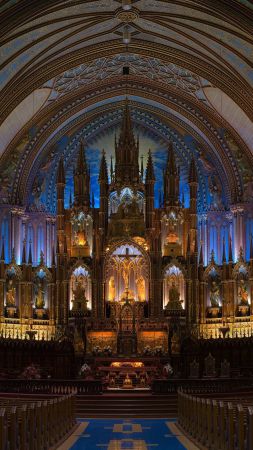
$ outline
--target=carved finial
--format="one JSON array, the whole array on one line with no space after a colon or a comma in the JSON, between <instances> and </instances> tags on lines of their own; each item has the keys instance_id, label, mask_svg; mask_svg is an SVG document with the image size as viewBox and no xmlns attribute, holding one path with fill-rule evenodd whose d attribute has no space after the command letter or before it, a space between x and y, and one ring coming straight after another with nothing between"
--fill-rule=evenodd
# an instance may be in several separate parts
<instances>
[{"instance_id":1,"label":"carved finial","mask_svg":"<svg viewBox=\"0 0 253 450\"><path fill-rule=\"evenodd\" d=\"M225 243L225 239L223 236L223 247L222 258L222 262L225 263L226 263L226 256Z\"/></svg>"},{"instance_id":2,"label":"carved finial","mask_svg":"<svg viewBox=\"0 0 253 450\"><path fill-rule=\"evenodd\" d=\"M29 248L28 263L30 265L32 265L32 242L30 239L29 244Z\"/></svg>"},{"instance_id":3,"label":"carved finial","mask_svg":"<svg viewBox=\"0 0 253 450\"><path fill-rule=\"evenodd\" d=\"M214 264L215 264L215 253L213 249L212 248L211 254L211 258L210 262Z\"/></svg>"},{"instance_id":4,"label":"carved finial","mask_svg":"<svg viewBox=\"0 0 253 450\"><path fill-rule=\"evenodd\" d=\"M99 178L99 182L106 182L108 185L108 175L107 164L105 156L105 151L103 148L102 152L102 156L100 164Z\"/></svg>"},{"instance_id":5,"label":"carved finial","mask_svg":"<svg viewBox=\"0 0 253 450\"><path fill-rule=\"evenodd\" d=\"M146 182L149 181L155 181L155 176L154 172L153 161L152 157L151 150L149 150L148 157L146 172Z\"/></svg>"}]
</instances>

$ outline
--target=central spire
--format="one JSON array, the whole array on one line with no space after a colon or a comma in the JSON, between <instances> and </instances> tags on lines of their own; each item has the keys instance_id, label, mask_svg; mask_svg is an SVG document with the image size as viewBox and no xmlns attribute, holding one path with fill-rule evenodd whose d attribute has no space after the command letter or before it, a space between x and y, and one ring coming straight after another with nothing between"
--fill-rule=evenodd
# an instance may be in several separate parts
<instances>
[{"instance_id":1,"label":"central spire","mask_svg":"<svg viewBox=\"0 0 253 450\"><path fill-rule=\"evenodd\" d=\"M128 99L126 99L119 139L118 143L115 137L115 182L121 184L130 183L132 184L139 183L139 145L136 141L134 136L132 123L130 111L128 103Z\"/></svg>"}]
</instances>

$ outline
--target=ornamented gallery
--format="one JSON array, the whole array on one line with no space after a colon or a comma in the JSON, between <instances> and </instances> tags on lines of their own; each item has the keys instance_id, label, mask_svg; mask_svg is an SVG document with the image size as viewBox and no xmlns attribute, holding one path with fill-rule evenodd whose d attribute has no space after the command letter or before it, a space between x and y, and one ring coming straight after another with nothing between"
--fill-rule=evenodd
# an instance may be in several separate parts
<instances>
[{"instance_id":1,"label":"ornamented gallery","mask_svg":"<svg viewBox=\"0 0 253 450\"><path fill-rule=\"evenodd\" d=\"M0 426L2 449L51 449L76 427L76 418L178 418L178 423L169 427L173 437L179 429L190 441L179 440L182 448L253 449L253 416L246 404L233 404L241 413L241 423L247 423L240 433L236 415L221 409L222 393L247 400L252 406L253 346L253 7L251 0L143 0L59 1L5 0L0 3L0 112L0 387L3 394L18 392L25 397L29 393L36 395L55 395L57 399L38 410L38 420L34 426L29 404L18 404L20 411L27 407L27 419L35 437L24 438L17 424L16 438L7 437L8 422L19 423L22 414L15 419L0 392L0 406L7 409ZM137 447L136 439L122 437L99 445L93 436L87 447L73 443L58 448L91 449L103 444L109 450L125 448L147 449L150 444L166 449L162 440L153 444L147 435ZM61 424L52 421L57 409L62 412ZM127 391L133 403L123 406ZM191 424L191 410L200 419ZM210 400L197 400L208 392ZM224 417L224 431L220 423L218 417ZM47 407L51 424L45 420ZM49 428L58 430L53 438ZM165 403L160 406L161 393Z\"/></svg>"}]
</instances>

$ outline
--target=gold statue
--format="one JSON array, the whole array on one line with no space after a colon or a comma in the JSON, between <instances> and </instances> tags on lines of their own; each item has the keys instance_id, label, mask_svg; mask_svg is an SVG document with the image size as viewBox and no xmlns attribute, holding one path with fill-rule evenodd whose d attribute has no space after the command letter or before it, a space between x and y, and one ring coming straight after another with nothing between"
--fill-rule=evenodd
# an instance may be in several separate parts
<instances>
[{"instance_id":1,"label":"gold statue","mask_svg":"<svg viewBox=\"0 0 253 450\"><path fill-rule=\"evenodd\" d=\"M182 309L182 302L180 299L180 294L176 286L174 281L173 281L171 286L169 289L169 300L166 306L166 309L169 310L175 310Z\"/></svg>"},{"instance_id":2,"label":"gold statue","mask_svg":"<svg viewBox=\"0 0 253 450\"><path fill-rule=\"evenodd\" d=\"M35 303L36 309L43 309L45 305L44 296L45 293L43 289L41 283L40 283L38 287L38 291L36 296Z\"/></svg>"},{"instance_id":3,"label":"gold statue","mask_svg":"<svg viewBox=\"0 0 253 450\"><path fill-rule=\"evenodd\" d=\"M141 302L145 301L145 296L146 298L145 291L145 281L142 275L136 279L137 291L137 293L138 301L142 301Z\"/></svg>"},{"instance_id":4,"label":"gold statue","mask_svg":"<svg viewBox=\"0 0 253 450\"><path fill-rule=\"evenodd\" d=\"M180 295L178 290L176 286L174 281L173 280L172 285L169 290L169 301L172 302L178 302L180 299Z\"/></svg>"},{"instance_id":5,"label":"gold statue","mask_svg":"<svg viewBox=\"0 0 253 450\"><path fill-rule=\"evenodd\" d=\"M115 285L115 281L114 276L111 276L109 280L109 285L108 300L110 301L114 301L115 299L116 289Z\"/></svg>"},{"instance_id":6,"label":"gold statue","mask_svg":"<svg viewBox=\"0 0 253 450\"><path fill-rule=\"evenodd\" d=\"M16 289L17 288L13 287L13 281L11 280L9 280L8 292L7 290L6 295L6 306L9 307L15 307L16 305L16 298L15 300L16 294Z\"/></svg>"},{"instance_id":7,"label":"gold statue","mask_svg":"<svg viewBox=\"0 0 253 450\"><path fill-rule=\"evenodd\" d=\"M133 386L132 381L129 376L127 372L127 374L126 377L123 382L123 389L132 389Z\"/></svg>"},{"instance_id":8,"label":"gold statue","mask_svg":"<svg viewBox=\"0 0 253 450\"><path fill-rule=\"evenodd\" d=\"M211 307L219 307L220 293L220 289L216 281L212 281L210 291L210 297Z\"/></svg>"},{"instance_id":9,"label":"gold statue","mask_svg":"<svg viewBox=\"0 0 253 450\"><path fill-rule=\"evenodd\" d=\"M73 288L73 291L74 299L72 300L73 304L73 310L86 310L87 308L87 304L88 300L86 298L85 292L85 288L80 280L79 279L74 290Z\"/></svg>"},{"instance_id":10,"label":"gold statue","mask_svg":"<svg viewBox=\"0 0 253 450\"><path fill-rule=\"evenodd\" d=\"M238 299L241 305L248 305L248 293L245 284L245 282L242 278L240 281L240 284L238 288Z\"/></svg>"}]
</instances>

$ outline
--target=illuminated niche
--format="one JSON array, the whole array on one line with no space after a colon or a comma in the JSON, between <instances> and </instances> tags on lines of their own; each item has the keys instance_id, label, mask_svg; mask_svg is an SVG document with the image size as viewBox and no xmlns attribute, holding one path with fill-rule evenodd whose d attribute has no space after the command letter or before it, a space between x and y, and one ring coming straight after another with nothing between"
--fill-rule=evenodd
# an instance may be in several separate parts
<instances>
[{"instance_id":1,"label":"illuminated niche","mask_svg":"<svg viewBox=\"0 0 253 450\"><path fill-rule=\"evenodd\" d=\"M116 248L112 253L107 256L105 279L106 281L106 300L111 301L123 302L127 301L135 301L144 302L148 300L149 282L149 266L146 255L136 246L132 244L123 244Z\"/></svg>"},{"instance_id":2,"label":"illuminated niche","mask_svg":"<svg viewBox=\"0 0 253 450\"><path fill-rule=\"evenodd\" d=\"M74 312L74 311L78 312L84 312L91 309L91 281L90 274L85 266L80 265L74 269L71 275L70 280L70 310Z\"/></svg>"},{"instance_id":3,"label":"illuminated niche","mask_svg":"<svg viewBox=\"0 0 253 450\"><path fill-rule=\"evenodd\" d=\"M185 280L184 275L181 269L177 266L173 264L165 268L163 282L163 307L166 308L170 300L177 297L183 308L185 307Z\"/></svg>"}]
</instances>

